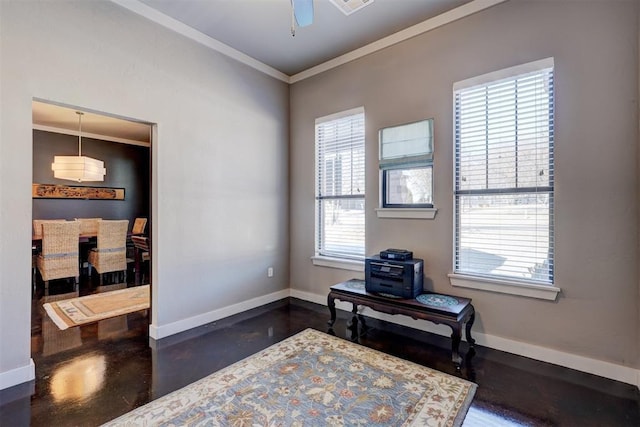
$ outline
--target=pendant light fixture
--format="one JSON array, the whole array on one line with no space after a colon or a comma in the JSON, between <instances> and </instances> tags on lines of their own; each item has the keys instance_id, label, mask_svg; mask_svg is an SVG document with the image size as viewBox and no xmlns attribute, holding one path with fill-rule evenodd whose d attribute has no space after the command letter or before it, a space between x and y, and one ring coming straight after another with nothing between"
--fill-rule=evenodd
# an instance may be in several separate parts
<instances>
[{"instance_id":1,"label":"pendant light fixture","mask_svg":"<svg viewBox=\"0 0 640 427\"><path fill-rule=\"evenodd\" d=\"M77 111L79 124L78 143L78 156L54 156L54 161L51 168L54 172L54 178L69 180L79 182L100 181L104 181L104 177L106 173L104 166L104 162L90 157L82 156L82 117L84 113Z\"/></svg>"}]
</instances>

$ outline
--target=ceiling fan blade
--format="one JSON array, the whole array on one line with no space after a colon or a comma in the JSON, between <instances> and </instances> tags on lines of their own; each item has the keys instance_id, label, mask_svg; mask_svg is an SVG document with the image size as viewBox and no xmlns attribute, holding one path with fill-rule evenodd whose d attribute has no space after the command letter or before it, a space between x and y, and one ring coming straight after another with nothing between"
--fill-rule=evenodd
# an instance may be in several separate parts
<instances>
[{"instance_id":1,"label":"ceiling fan blade","mask_svg":"<svg viewBox=\"0 0 640 427\"><path fill-rule=\"evenodd\" d=\"M313 0L291 0L293 5L295 18L298 26L303 27L307 26L313 23L313 17L314 13L313 4Z\"/></svg>"}]
</instances>

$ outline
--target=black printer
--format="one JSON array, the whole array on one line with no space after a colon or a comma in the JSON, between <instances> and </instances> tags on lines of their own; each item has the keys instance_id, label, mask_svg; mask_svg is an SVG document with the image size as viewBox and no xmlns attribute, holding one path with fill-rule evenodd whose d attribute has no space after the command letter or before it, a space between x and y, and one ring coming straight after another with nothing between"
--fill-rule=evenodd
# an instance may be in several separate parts
<instances>
[{"instance_id":1,"label":"black printer","mask_svg":"<svg viewBox=\"0 0 640 427\"><path fill-rule=\"evenodd\" d=\"M401 260L384 258L378 255L365 258L365 288L367 292L379 293L386 294L407 299L413 299L423 292L423 276L424 260L414 258Z\"/></svg>"}]
</instances>

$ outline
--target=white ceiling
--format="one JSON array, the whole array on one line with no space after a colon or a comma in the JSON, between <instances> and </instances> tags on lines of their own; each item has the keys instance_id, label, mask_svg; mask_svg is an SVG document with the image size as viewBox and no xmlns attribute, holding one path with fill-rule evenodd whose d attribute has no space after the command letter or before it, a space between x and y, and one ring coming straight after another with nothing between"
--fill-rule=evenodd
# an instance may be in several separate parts
<instances>
[{"instance_id":1,"label":"white ceiling","mask_svg":"<svg viewBox=\"0 0 640 427\"><path fill-rule=\"evenodd\" d=\"M291 0L110 0L158 23L286 81L293 82L302 78L315 67L320 68L343 56L347 57L357 50L370 52L460 17L506 0L369 0L370 4L347 16L328 0L313 0L314 20L310 26L296 29L294 37L291 33ZM149 145L151 125L85 111L83 118L83 136L94 137L120 142ZM75 108L33 101L33 128L77 135L78 119Z\"/></svg>"},{"instance_id":2,"label":"white ceiling","mask_svg":"<svg viewBox=\"0 0 640 427\"><path fill-rule=\"evenodd\" d=\"M147 6L245 54L285 74L290 76L366 45L467 3L472 0L373 0L369 5L347 16L328 0L314 0L314 19L312 25L296 30L294 38L291 34L291 0L138 0Z\"/></svg>"}]
</instances>

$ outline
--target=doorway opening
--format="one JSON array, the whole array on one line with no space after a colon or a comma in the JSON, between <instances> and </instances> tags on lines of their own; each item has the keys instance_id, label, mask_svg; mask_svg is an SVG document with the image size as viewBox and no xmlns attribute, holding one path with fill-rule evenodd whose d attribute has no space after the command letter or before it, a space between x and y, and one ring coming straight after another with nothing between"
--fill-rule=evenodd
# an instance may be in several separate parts
<instances>
[{"instance_id":1,"label":"doorway opening","mask_svg":"<svg viewBox=\"0 0 640 427\"><path fill-rule=\"evenodd\" d=\"M88 345L93 348L109 340L147 337L151 319L152 257L150 239L153 220L151 213L151 168L153 124L89 109L34 99L32 103L33 122L32 249L32 302L31 353L36 366L55 354L58 359L61 353L82 354L72 350ZM102 180L91 173L82 178L57 173L54 165L69 160L72 175L85 158L102 163L106 172ZM144 242L146 246L135 245L136 241Z\"/></svg>"}]
</instances>

